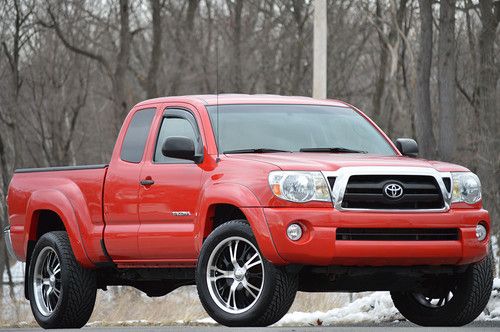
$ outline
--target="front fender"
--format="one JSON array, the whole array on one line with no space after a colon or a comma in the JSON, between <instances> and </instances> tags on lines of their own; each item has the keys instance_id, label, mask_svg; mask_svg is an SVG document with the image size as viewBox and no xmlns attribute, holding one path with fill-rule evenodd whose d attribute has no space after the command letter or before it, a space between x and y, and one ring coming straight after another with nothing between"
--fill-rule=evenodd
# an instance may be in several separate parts
<instances>
[{"instance_id":1,"label":"front fender","mask_svg":"<svg viewBox=\"0 0 500 332\"><path fill-rule=\"evenodd\" d=\"M94 265L88 257L85 251L80 230L76 211L67 196L62 192L56 189L44 189L33 192L28 202L27 206L26 221L27 219L26 229L23 247L27 250L28 240L36 240L36 233L38 225L36 225L36 219L38 211L43 210L50 210L57 214L61 219L66 229L74 255L78 262L85 267L93 267ZM83 210L79 213L85 213Z\"/></svg>"},{"instance_id":2,"label":"front fender","mask_svg":"<svg viewBox=\"0 0 500 332\"><path fill-rule=\"evenodd\" d=\"M259 247L266 259L275 264L285 264L284 260L279 256L274 245L271 235L263 210L259 201L252 191L246 186L234 183L218 182L207 186L203 188L198 206L200 206L200 214L198 217L198 221L195 226L195 248L199 254L203 243L205 231L211 208L215 205L220 204L228 204L238 207L245 215L251 227L257 241Z\"/></svg>"}]
</instances>

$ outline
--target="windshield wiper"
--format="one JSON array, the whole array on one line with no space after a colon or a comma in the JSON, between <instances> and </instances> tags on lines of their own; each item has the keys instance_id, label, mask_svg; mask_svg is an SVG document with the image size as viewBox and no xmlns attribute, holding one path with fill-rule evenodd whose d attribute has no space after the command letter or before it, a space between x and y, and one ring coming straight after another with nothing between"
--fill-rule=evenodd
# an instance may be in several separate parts
<instances>
[{"instance_id":1,"label":"windshield wiper","mask_svg":"<svg viewBox=\"0 0 500 332\"><path fill-rule=\"evenodd\" d=\"M224 154L231 154L250 153L266 153L285 152L289 152L291 151L275 149L267 148L254 148L252 149L248 149L230 150L224 151Z\"/></svg>"},{"instance_id":2,"label":"windshield wiper","mask_svg":"<svg viewBox=\"0 0 500 332\"><path fill-rule=\"evenodd\" d=\"M339 147L323 148L319 147L317 148L302 148L301 147L300 152L316 152L335 153L368 153L365 151L355 150L347 148Z\"/></svg>"}]
</instances>

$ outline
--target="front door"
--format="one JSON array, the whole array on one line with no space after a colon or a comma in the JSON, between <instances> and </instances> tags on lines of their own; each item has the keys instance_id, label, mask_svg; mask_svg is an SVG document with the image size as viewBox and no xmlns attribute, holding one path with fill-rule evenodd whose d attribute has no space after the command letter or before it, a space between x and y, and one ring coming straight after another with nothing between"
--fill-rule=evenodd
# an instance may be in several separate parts
<instances>
[{"instance_id":1,"label":"front door","mask_svg":"<svg viewBox=\"0 0 500 332\"><path fill-rule=\"evenodd\" d=\"M194 111L177 108L166 108L161 123L158 129L157 139L150 160L146 160L141 171L141 179L145 185L141 185L140 194L139 212L140 224L138 243L142 260L159 261L196 260L194 234L194 227L197 214L197 207L199 195L201 188L202 168L193 161L165 157L162 153L162 146L167 137L178 136L190 137L195 143L195 148L202 153L203 145Z\"/></svg>"}]
</instances>

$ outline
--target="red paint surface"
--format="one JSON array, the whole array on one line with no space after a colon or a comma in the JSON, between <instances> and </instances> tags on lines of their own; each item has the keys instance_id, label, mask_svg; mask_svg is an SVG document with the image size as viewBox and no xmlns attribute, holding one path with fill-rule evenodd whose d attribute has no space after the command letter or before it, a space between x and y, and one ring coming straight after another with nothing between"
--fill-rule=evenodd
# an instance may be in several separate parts
<instances>
[{"instance_id":1,"label":"red paint surface","mask_svg":"<svg viewBox=\"0 0 500 332\"><path fill-rule=\"evenodd\" d=\"M441 171L468 171L464 167L446 163L409 158L399 155L391 157L339 154L295 153L252 154L221 156L218 163L215 140L205 105L216 104L216 96L189 96L153 99L136 105L125 120L122 128L127 128L134 112L144 108L157 108L142 162L135 164L120 160L121 146L125 132L120 132L108 169L99 169L15 174L9 188L8 204L12 238L15 251L21 260L26 260L27 240L36 240L37 216L40 210L52 210L60 216L68 232L73 250L79 262L86 267L95 267L94 263L107 261L99 242L104 239L108 253L119 267L164 267L194 266L204 238L211 230L211 219L214 204L233 204L241 209L252 227L261 250L267 259L277 264L297 263L315 265L397 265L464 264L480 260L487 252L487 242L478 242L475 238L475 226L480 220L489 224L489 216L479 203L473 206L453 205L450 211L442 213L400 213L340 212L333 209L332 203L316 202L298 204L280 200L271 193L267 180L269 172L275 170L309 170L334 171L342 167L355 166L394 166L431 167ZM200 164L154 164L152 159L156 138L163 112L167 106L189 109L196 116L204 145L204 161ZM334 241L337 227L456 227L460 229L460 239L456 241L407 242L401 241ZM219 96L218 104L255 103L279 103L347 106L341 102L298 97L246 96ZM305 227L305 235L300 241L292 242L285 235L286 225L298 221ZM143 187L138 181L146 178L155 180L155 185ZM173 211L188 211L190 216L174 216Z\"/></svg>"}]
</instances>

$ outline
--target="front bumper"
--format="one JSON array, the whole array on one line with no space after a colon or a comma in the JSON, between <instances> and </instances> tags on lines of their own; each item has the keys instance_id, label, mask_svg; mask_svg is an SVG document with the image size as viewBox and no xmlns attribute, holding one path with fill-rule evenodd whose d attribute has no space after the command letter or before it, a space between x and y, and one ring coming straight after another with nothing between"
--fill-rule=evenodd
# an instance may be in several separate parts
<instances>
[{"instance_id":1,"label":"front bumper","mask_svg":"<svg viewBox=\"0 0 500 332\"><path fill-rule=\"evenodd\" d=\"M15 261L17 258L14 252L11 239L10 232L10 226L7 226L3 231L3 233L5 241L8 254L11 259Z\"/></svg>"},{"instance_id":2,"label":"front bumper","mask_svg":"<svg viewBox=\"0 0 500 332\"><path fill-rule=\"evenodd\" d=\"M489 230L490 221L488 212L482 209L451 209L447 212L423 213L414 212L402 213L392 213L341 211L330 208L263 208L274 244L279 255L287 264L365 266L401 266L424 265L461 265L476 262L486 256L488 248L488 240L478 241L475 235L475 226L481 221L487 224ZM421 241L399 241L336 240L336 232L339 227L346 228L457 228L459 236L457 240ZM299 241L291 241L286 235L286 229L290 223L300 223L305 233Z\"/></svg>"}]
</instances>

